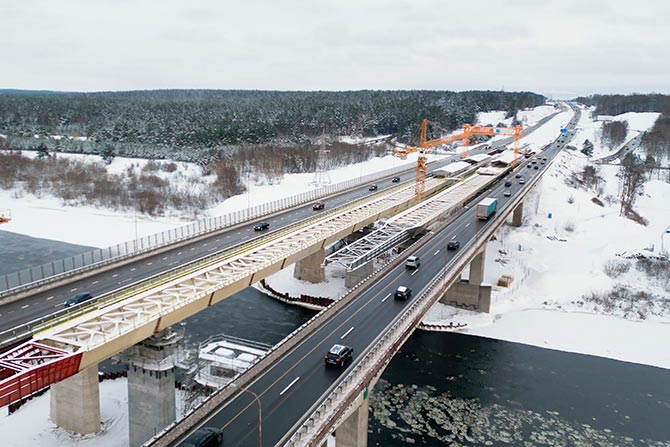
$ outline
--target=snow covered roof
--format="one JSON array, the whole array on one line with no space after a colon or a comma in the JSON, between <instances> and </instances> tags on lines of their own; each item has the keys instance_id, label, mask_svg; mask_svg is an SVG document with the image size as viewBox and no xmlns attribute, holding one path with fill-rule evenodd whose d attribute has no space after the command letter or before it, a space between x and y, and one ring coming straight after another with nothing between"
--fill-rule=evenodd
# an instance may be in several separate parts
<instances>
[{"instance_id":1,"label":"snow covered roof","mask_svg":"<svg viewBox=\"0 0 670 447\"><path fill-rule=\"evenodd\" d=\"M466 158L466 160L469 160L478 163L492 159L491 158L491 156L487 154L475 154L477 155L472 155Z\"/></svg>"},{"instance_id":2,"label":"snow covered roof","mask_svg":"<svg viewBox=\"0 0 670 447\"><path fill-rule=\"evenodd\" d=\"M510 150L506 150L493 159L494 162L502 163L508 165L512 163L515 158L515 156L514 151Z\"/></svg>"}]
</instances>

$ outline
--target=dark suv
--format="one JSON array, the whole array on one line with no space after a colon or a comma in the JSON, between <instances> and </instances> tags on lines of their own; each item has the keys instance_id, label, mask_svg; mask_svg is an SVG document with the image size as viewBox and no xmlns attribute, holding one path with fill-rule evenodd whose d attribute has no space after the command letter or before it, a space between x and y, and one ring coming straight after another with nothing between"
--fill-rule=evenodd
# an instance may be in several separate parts
<instances>
[{"instance_id":1,"label":"dark suv","mask_svg":"<svg viewBox=\"0 0 670 447\"><path fill-rule=\"evenodd\" d=\"M71 297L64 303L64 307L69 307L80 304L81 303L89 300L93 298L91 294L87 292L83 292L75 295Z\"/></svg>"},{"instance_id":2,"label":"dark suv","mask_svg":"<svg viewBox=\"0 0 670 447\"><path fill-rule=\"evenodd\" d=\"M342 367L344 367L346 363L352 359L353 353L353 348L349 346L336 344L331 347L328 353L324 357L324 361L326 366L331 365Z\"/></svg>"},{"instance_id":3,"label":"dark suv","mask_svg":"<svg viewBox=\"0 0 670 447\"><path fill-rule=\"evenodd\" d=\"M460 246L460 242L457 240L450 240L447 245L447 249L450 250L457 250Z\"/></svg>"},{"instance_id":4,"label":"dark suv","mask_svg":"<svg viewBox=\"0 0 670 447\"><path fill-rule=\"evenodd\" d=\"M394 298L397 299L407 300L411 297L412 293L411 289L405 286L399 286L394 294Z\"/></svg>"},{"instance_id":5,"label":"dark suv","mask_svg":"<svg viewBox=\"0 0 670 447\"><path fill-rule=\"evenodd\" d=\"M268 229L270 225L269 224L268 222L258 222L254 227L254 231L262 231Z\"/></svg>"},{"instance_id":6,"label":"dark suv","mask_svg":"<svg viewBox=\"0 0 670 447\"><path fill-rule=\"evenodd\" d=\"M323 202L317 202L312 205L313 210L321 210L325 208L325 203Z\"/></svg>"},{"instance_id":7,"label":"dark suv","mask_svg":"<svg viewBox=\"0 0 670 447\"><path fill-rule=\"evenodd\" d=\"M393 177L392 180L393 183L399 183L400 181L400 177Z\"/></svg>"},{"instance_id":8,"label":"dark suv","mask_svg":"<svg viewBox=\"0 0 670 447\"><path fill-rule=\"evenodd\" d=\"M212 427L204 427L199 429L192 435L188 439L183 445L190 447L216 447L220 446L223 440L222 430Z\"/></svg>"},{"instance_id":9,"label":"dark suv","mask_svg":"<svg viewBox=\"0 0 670 447\"><path fill-rule=\"evenodd\" d=\"M371 184L373 185L370 185L368 189L370 190L368 191L376 191L378 188L379 187L375 184Z\"/></svg>"}]
</instances>

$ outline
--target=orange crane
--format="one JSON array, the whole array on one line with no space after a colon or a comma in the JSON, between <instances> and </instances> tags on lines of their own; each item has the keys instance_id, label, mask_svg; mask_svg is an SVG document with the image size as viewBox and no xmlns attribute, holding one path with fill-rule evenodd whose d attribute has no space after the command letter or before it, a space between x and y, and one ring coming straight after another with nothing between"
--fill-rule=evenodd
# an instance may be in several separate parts
<instances>
[{"instance_id":1,"label":"orange crane","mask_svg":"<svg viewBox=\"0 0 670 447\"><path fill-rule=\"evenodd\" d=\"M519 142L522 132L522 126L517 125L512 128L494 127L490 127L466 124L462 125L463 133L459 134L431 140L427 140L427 129L429 121L423 118L420 130L419 147L410 147L394 150L394 155L402 157L409 153L419 152L416 169L415 194L419 199L423 199L425 188L425 178L427 171L427 158L425 154L426 150L437 146L455 141L462 140L464 148L460 158L467 158L467 147L469 146L470 138L475 135L491 136L510 135L514 136L514 148L515 158L512 165L516 165L516 159L519 153Z\"/></svg>"}]
</instances>

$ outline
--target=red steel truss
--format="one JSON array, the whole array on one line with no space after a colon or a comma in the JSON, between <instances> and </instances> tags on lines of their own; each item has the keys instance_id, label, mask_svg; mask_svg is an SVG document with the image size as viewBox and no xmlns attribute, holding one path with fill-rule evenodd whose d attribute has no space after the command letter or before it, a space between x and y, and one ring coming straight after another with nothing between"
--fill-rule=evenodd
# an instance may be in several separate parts
<instances>
[{"instance_id":1,"label":"red steel truss","mask_svg":"<svg viewBox=\"0 0 670 447\"><path fill-rule=\"evenodd\" d=\"M42 344L33 342L27 342L10 350L0 354L0 407L5 406L22 399L50 385L78 373L82 354L69 352Z\"/></svg>"}]
</instances>

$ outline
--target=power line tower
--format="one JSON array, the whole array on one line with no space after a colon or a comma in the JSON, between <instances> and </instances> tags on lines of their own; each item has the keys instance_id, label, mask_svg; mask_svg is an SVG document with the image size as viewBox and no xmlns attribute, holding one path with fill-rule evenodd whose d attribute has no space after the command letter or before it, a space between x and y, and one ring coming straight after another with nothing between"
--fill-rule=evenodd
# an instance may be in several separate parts
<instances>
[{"instance_id":1,"label":"power line tower","mask_svg":"<svg viewBox=\"0 0 670 447\"><path fill-rule=\"evenodd\" d=\"M332 183L331 179L328 173L328 155L327 155L330 151L326 149L325 138L325 134L322 137L321 145L317 153L317 161L315 174L313 179L311 183L312 184L318 187L329 185Z\"/></svg>"}]
</instances>

